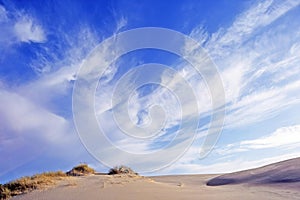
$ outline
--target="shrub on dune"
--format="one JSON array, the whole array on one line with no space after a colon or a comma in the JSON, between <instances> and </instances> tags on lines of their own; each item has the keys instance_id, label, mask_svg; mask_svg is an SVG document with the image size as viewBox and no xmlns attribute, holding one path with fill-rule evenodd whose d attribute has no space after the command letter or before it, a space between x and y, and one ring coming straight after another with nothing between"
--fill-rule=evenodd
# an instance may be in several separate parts
<instances>
[{"instance_id":1,"label":"shrub on dune","mask_svg":"<svg viewBox=\"0 0 300 200\"><path fill-rule=\"evenodd\" d=\"M124 166L117 166L115 167L110 169L108 173L109 175L122 174L134 175L138 175L138 173L134 172L131 168Z\"/></svg>"},{"instance_id":2,"label":"shrub on dune","mask_svg":"<svg viewBox=\"0 0 300 200\"><path fill-rule=\"evenodd\" d=\"M87 165L88 164L81 164L77 166L76 166L71 170L66 173L69 176L83 176L93 174L95 173L95 170Z\"/></svg>"}]
</instances>

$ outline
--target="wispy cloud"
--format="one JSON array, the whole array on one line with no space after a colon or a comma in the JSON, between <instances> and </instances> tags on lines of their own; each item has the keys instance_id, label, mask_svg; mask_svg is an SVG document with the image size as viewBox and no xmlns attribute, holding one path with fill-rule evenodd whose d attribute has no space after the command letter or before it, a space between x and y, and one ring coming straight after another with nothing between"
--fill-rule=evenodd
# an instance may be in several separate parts
<instances>
[{"instance_id":1,"label":"wispy cloud","mask_svg":"<svg viewBox=\"0 0 300 200\"><path fill-rule=\"evenodd\" d=\"M283 127L279 128L271 134L262 136L259 138L251 140L245 140L237 143L231 144L226 145L226 147L217 149L216 152L222 155L232 154L238 152L243 152L256 150L260 149L279 148L283 149L288 147L289 148L291 147L296 148L300 147L300 125L294 125L296 126Z\"/></svg>"},{"instance_id":2,"label":"wispy cloud","mask_svg":"<svg viewBox=\"0 0 300 200\"><path fill-rule=\"evenodd\" d=\"M211 36L209 41L206 41L206 47L213 51L210 52L212 56L220 56L222 57L230 55L232 51L235 51L242 47L246 41L263 28L269 25L285 14L292 9L299 5L299 1L293 1L277 2L270 0L259 2L238 16L230 27L226 28L222 28Z\"/></svg>"},{"instance_id":3,"label":"wispy cloud","mask_svg":"<svg viewBox=\"0 0 300 200\"><path fill-rule=\"evenodd\" d=\"M0 117L1 121L0 138L1 138L0 143L1 148L0 151L3 156L0 157L1 167L1 175L19 166L40 155L45 149L47 147L54 144L59 146L65 142L69 134L65 135L70 129L70 124L63 118L48 111L41 107L37 106L30 101L16 93L8 91L4 88L0 88L1 97L0 104ZM23 152L27 152L25 156Z\"/></svg>"},{"instance_id":4,"label":"wispy cloud","mask_svg":"<svg viewBox=\"0 0 300 200\"><path fill-rule=\"evenodd\" d=\"M63 159L71 163L83 161L94 161L84 148L79 139L74 127L72 115L72 91L77 72L88 53L98 44L100 39L97 32L88 25L82 25L76 34L67 34L62 30L57 29L57 36L60 40L60 44L55 44L55 49L50 45L41 45L39 49L35 52L35 57L31 61L30 66L38 75L34 78L18 85L11 85L0 80L0 92L1 96L0 117L0 153L7 156L0 158L0 162L2 163L0 177L36 158L47 152L47 156L52 156L56 159ZM0 34L4 34L6 37L1 37L0 41L10 45L19 42L43 42L47 39L43 30L34 19L25 15L17 15L16 20L10 19L6 13L5 8L0 6L0 22L5 25ZM117 71L113 69L105 75L111 76ZM11 38L7 38L11 33L16 34ZM61 165L66 165L66 163L61 163Z\"/></svg>"},{"instance_id":5,"label":"wispy cloud","mask_svg":"<svg viewBox=\"0 0 300 200\"><path fill-rule=\"evenodd\" d=\"M293 54L285 54L286 50L282 50L280 45L274 45L274 40L288 38L297 33L297 29L293 32L286 31L287 27L281 24L277 26L275 22L286 14L292 9L298 5L298 2L277 3L270 1L265 1L253 6L238 16L231 26L227 28L222 28L216 33L209 35L201 26L193 30L191 36L200 41L215 61L220 70L220 74L223 80L226 96L227 116L225 128L235 128L259 122L278 114L281 110L298 103L299 96L295 95L296 92L300 87L297 80L290 79L286 81L292 74L286 74L286 77L282 77L280 83L275 78L278 74L278 68L282 68L285 66L292 66L294 71L298 72L297 65L300 59L295 57L294 51L298 51L294 41L290 41L285 47ZM140 120L145 122L149 121L149 116L148 109L151 104L159 104L172 113L170 127L179 125L183 128L189 126L189 123L183 124L179 124L180 118L184 119L189 117L193 113L195 108L190 107L192 100L190 95L183 95L187 98L182 102L181 109L190 111L183 116L177 113L178 107L171 102L171 98L163 88L158 88L149 95L142 95L138 94L133 96L130 109L133 121L129 124L124 121L122 124L126 124L127 128L137 125ZM204 81L195 71L192 67L182 63L177 63L175 67L179 72L192 86L196 94L201 116L209 116L211 109L211 100ZM170 80L167 75L162 73L161 76L161 83L163 83L175 93L179 92L185 94L185 91L180 90L182 86L176 77ZM201 63L203 56L202 54L190 54L189 56ZM193 52L193 49L198 48L187 44L187 54ZM198 134L198 138L203 138L205 135L202 129ZM196 158L199 151L195 151L190 158L192 160ZM124 146L125 136L118 138ZM300 42L300 38L296 37L296 44ZM118 133L116 129L107 132ZM147 145L145 144L142 149L147 150ZM134 149L134 145L129 145L125 148L129 147ZM148 148L155 144L150 142ZM273 34L271 30L275 30L277 34ZM208 126L206 121L203 128ZM131 140L127 140L128 144ZM140 143L136 140L136 144Z\"/></svg>"},{"instance_id":6,"label":"wispy cloud","mask_svg":"<svg viewBox=\"0 0 300 200\"><path fill-rule=\"evenodd\" d=\"M178 162L173 165L172 166L161 171L160 174L209 174L228 173L260 167L273 163L283 161L289 159L295 158L299 156L300 155L297 152L293 153L288 153L283 155L279 155L266 158L260 158L252 160L247 160L243 158L238 158L230 160L224 161L216 161L212 164L206 164L186 162Z\"/></svg>"},{"instance_id":7,"label":"wispy cloud","mask_svg":"<svg viewBox=\"0 0 300 200\"><path fill-rule=\"evenodd\" d=\"M8 46L12 44L23 42L30 43L28 42L41 43L46 42L47 38L47 34L45 32L44 28L39 24L38 20L23 11L11 11L13 12L7 11L4 7L0 5L0 25L2 29L1 33L0 34L1 37L0 42L1 46Z\"/></svg>"},{"instance_id":8,"label":"wispy cloud","mask_svg":"<svg viewBox=\"0 0 300 200\"><path fill-rule=\"evenodd\" d=\"M257 122L273 116L274 112L280 112L280 108L284 108L298 102L299 97L296 92L299 87L297 77L294 76L300 72L298 67L300 60L296 55L300 43L299 30L297 24L276 24L276 20L284 16L291 10L299 5L298 1L281 2L265 1L257 4L238 16L231 26L227 28L222 28L217 32L210 36L200 26L193 30L191 36L198 40L202 41L203 46L207 49L210 55L220 69L220 74L223 80L225 89L227 108L227 118L225 126L234 127L240 126ZM293 25L293 30L288 29ZM279 42L274 43L274 41L283 41Z\"/></svg>"},{"instance_id":9,"label":"wispy cloud","mask_svg":"<svg viewBox=\"0 0 300 200\"><path fill-rule=\"evenodd\" d=\"M216 33L208 34L202 26L197 27L192 31L191 36L202 43L202 45L208 52L219 68L225 89L227 114L224 129L234 130L269 119L279 114L285 109L300 103L299 88L299 70L300 58L296 55L299 50L300 39L299 34L299 25L298 21L293 21L296 17L289 12L298 6L300 2L294 1L284 2L264 1L253 5L251 8L241 13L229 27L220 28ZM229 145L224 152L232 153L233 162L216 164L215 170L220 172L220 167L224 173L225 165L229 169L233 170L231 163L239 160L233 154L244 151L248 148L249 151L255 147L263 149L270 148L280 148L291 145L296 148L294 141L297 141L299 131L297 127L287 127L285 128L275 127L279 129L273 134L265 136L266 133L261 133L262 137L256 140L246 141L234 144L233 146ZM189 171L194 172L198 169L200 173L207 171L206 165L201 165L197 160L201 143L196 142L183 158L171 170ZM183 65L181 67L188 77L192 77L196 75L189 67ZM205 132L201 131L198 135L199 141L205 136ZM192 84L196 88L203 80L199 79ZM254 162L247 164L244 168L257 166ZM189 52L198 47L188 46L187 48ZM195 58L201 62L202 57L194 54ZM285 151L281 158L290 158ZM222 149L222 144L215 148L217 152ZM284 23L292 20L292 24ZM206 96L205 92L200 95ZM263 156L259 157L264 160ZM292 31L289 27L293 27Z\"/></svg>"}]
</instances>

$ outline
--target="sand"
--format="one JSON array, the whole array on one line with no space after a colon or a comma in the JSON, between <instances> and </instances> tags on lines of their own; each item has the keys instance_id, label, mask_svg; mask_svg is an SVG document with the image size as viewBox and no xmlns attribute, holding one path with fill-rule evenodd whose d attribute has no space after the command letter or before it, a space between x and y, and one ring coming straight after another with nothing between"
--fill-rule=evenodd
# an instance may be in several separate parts
<instances>
[{"instance_id":1,"label":"sand","mask_svg":"<svg viewBox=\"0 0 300 200\"><path fill-rule=\"evenodd\" d=\"M177 175L149 177L118 175L106 175L100 174L81 177L69 177L61 181L56 185L43 190L37 190L30 193L11 198L15 200L86 200L84 199L92 200L96 199L107 200L119 199L126 200L144 199L142 200L167 199L173 200L182 199L188 199L231 200L263 200L268 199L272 200L285 199L300 199L300 158L296 158L255 169L220 175Z\"/></svg>"},{"instance_id":2,"label":"sand","mask_svg":"<svg viewBox=\"0 0 300 200\"><path fill-rule=\"evenodd\" d=\"M120 199L128 200L139 199L151 200L156 199L209 199L230 199L234 200L261 199L268 199L272 200L281 199L300 199L300 191L291 189L266 186L251 186L243 184L239 185L209 186L205 185L207 181L217 176L215 175L192 175L149 177L148 178L142 177L108 176L109 175L91 175L93 176L79 177L71 177L59 182L57 186L44 190L34 191L30 193L14 197L13 200L31 200L35 199L40 200L70 200L101 199L105 200Z\"/></svg>"}]
</instances>

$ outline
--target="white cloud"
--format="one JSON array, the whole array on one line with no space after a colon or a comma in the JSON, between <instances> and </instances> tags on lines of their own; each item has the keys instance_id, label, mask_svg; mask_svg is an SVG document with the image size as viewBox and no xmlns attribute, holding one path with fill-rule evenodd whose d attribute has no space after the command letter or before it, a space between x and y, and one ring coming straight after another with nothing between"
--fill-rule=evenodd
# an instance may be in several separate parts
<instances>
[{"instance_id":1,"label":"white cloud","mask_svg":"<svg viewBox=\"0 0 300 200\"><path fill-rule=\"evenodd\" d=\"M260 167L270 164L298 157L299 153L295 152L294 153L290 153L281 155L274 156L266 158L262 158L251 160L246 160L242 158L238 158L229 160L228 161L216 162L212 164L190 163L182 163L178 162L171 166L159 172L159 174L211 174L228 173Z\"/></svg>"},{"instance_id":2,"label":"white cloud","mask_svg":"<svg viewBox=\"0 0 300 200\"><path fill-rule=\"evenodd\" d=\"M223 81L227 102L234 101L236 101L241 94L242 87L242 83L246 72L249 66L248 62L247 64L247 59L242 59L234 58L235 61L234 66L232 63L228 68L223 70L221 74L222 79Z\"/></svg>"},{"instance_id":3,"label":"white cloud","mask_svg":"<svg viewBox=\"0 0 300 200\"><path fill-rule=\"evenodd\" d=\"M278 129L273 133L269 136L267 136L253 140L246 141L242 141L240 144L241 147L245 147L251 149L255 149L270 148L279 147L283 145L287 145L296 143L300 144L300 125L296 125L298 126L284 127Z\"/></svg>"},{"instance_id":4,"label":"white cloud","mask_svg":"<svg viewBox=\"0 0 300 200\"><path fill-rule=\"evenodd\" d=\"M67 122L63 118L36 106L26 99L15 93L12 93L1 89L1 117L5 119L6 123L5 126L11 127L11 131L15 131L15 133L22 134L22 131L29 133L31 130L34 135L37 129L44 130L43 138L45 135L49 141L56 138L55 134L59 134L62 132L63 128Z\"/></svg>"},{"instance_id":5,"label":"white cloud","mask_svg":"<svg viewBox=\"0 0 300 200\"><path fill-rule=\"evenodd\" d=\"M0 24L1 28L0 39L0 43L2 47L9 46L16 43L24 42L29 43L29 42L40 43L46 42L47 38L44 28L39 24L38 20L23 11L18 10L13 12L7 11L4 7L0 5Z\"/></svg>"},{"instance_id":6,"label":"white cloud","mask_svg":"<svg viewBox=\"0 0 300 200\"><path fill-rule=\"evenodd\" d=\"M0 22L6 21L7 20L7 16L6 9L2 6L0 4Z\"/></svg>"},{"instance_id":7,"label":"white cloud","mask_svg":"<svg viewBox=\"0 0 300 200\"><path fill-rule=\"evenodd\" d=\"M121 29L122 31L122 28L126 27L127 23L128 23L127 19L123 16L122 16L117 20L115 21L117 21L116 28L115 32L118 33Z\"/></svg>"},{"instance_id":8,"label":"white cloud","mask_svg":"<svg viewBox=\"0 0 300 200\"><path fill-rule=\"evenodd\" d=\"M234 23L228 29L221 29L210 37L200 26L194 29L191 36L200 41L216 61L220 69L220 74L223 80L226 96L226 101L228 113L225 128L234 128L258 122L271 117L278 113L285 108L299 102L294 100L300 96L294 94L299 89L299 85L293 80L287 83L273 84L273 77L279 74L275 67L282 68L285 66L294 66L293 72L298 72L297 65L300 59L294 56L294 52L297 51L297 46L294 41L289 41L287 47L291 54L285 54L286 50L282 50L280 44L273 46L274 40L285 40L292 37L297 31L291 32L287 32L287 27L280 25L279 28L271 24L274 22L299 4L298 2L290 2L278 3L270 1L266 1L254 6L237 17ZM184 65L180 63L177 68L184 77L192 86L196 94L201 116L207 116L211 110L211 100L205 83L191 67ZM141 109L149 107L149 102L158 99L160 103L165 102L161 98L166 92L159 89L146 96L135 99L134 104L130 111L134 122L138 121L138 114ZM195 109L194 104L190 104L192 96L186 95L181 108L184 110L190 110L183 116L178 116L175 111L170 118L174 125L179 122L180 117L187 118ZM174 91L184 94L185 91L180 90L182 86L174 76L171 80L167 75L161 74L162 82ZM197 60L201 63L203 58L203 54L193 54L196 47L186 44L186 52L191 54L192 59ZM163 107L173 110L177 109L171 102L164 103ZM260 83L260 78L268 72L271 76L264 78L269 84ZM280 80L285 80L293 73L289 73ZM123 123L127 126L132 127L135 123L129 124ZM263 29L271 31L266 31L256 34ZM269 53L274 51L281 55ZM296 44L300 42L300 38L297 39ZM280 57L280 59L274 60L274 57ZM164 99L171 99L165 95ZM144 114L146 122L148 116ZM273 30L278 31L273 35Z\"/></svg>"},{"instance_id":9,"label":"white cloud","mask_svg":"<svg viewBox=\"0 0 300 200\"><path fill-rule=\"evenodd\" d=\"M41 43L46 41L46 35L42 27L39 25L33 22L33 20L28 17L23 17L19 19L18 20L14 25L14 31L18 40L22 42L30 42Z\"/></svg>"},{"instance_id":10,"label":"white cloud","mask_svg":"<svg viewBox=\"0 0 300 200\"><path fill-rule=\"evenodd\" d=\"M296 94L299 89L300 85L296 82L285 86L270 89L261 91L253 92L251 94L244 96L238 101L229 106L228 111L228 115L226 120L226 124L225 126L230 128L242 126L255 123L269 118L279 113L284 109L293 105L299 103L300 96Z\"/></svg>"},{"instance_id":11,"label":"white cloud","mask_svg":"<svg viewBox=\"0 0 300 200\"><path fill-rule=\"evenodd\" d=\"M48 147L55 144L58 147L66 142L70 135L66 134L70 129L70 125L68 121L63 118L52 113L34 104L29 100L17 94L1 88L0 93L1 97L0 102L0 117L1 121L0 138L0 149L1 155L6 155L0 157L1 167L1 175L23 164L40 155Z\"/></svg>"},{"instance_id":12,"label":"white cloud","mask_svg":"<svg viewBox=\"0 0 300 200\"><path fill-rule=\"evenodd\" d=\"M230 154L237 152L246 151L250 151L259 149L278 148L284 148L292 146L294 148L300 147L300 125L294 125L296 126L282 127L280 128L268 135L255 139L251 140L247 140L232 144L227 145L225 148L220 148L222 149L217 150L217 152L223 155Z\"/></svg>"},{"instance_id":13,"label":"white cloud","mask_svg":"<svg viewBox=\"0 0 300 200\"><path fill-rule=\"evenodd\" d=\"M208 51L219 67L225 88L228 117L226 123L225 128L235 128L259 122L278 114L283 109L296 103L295 99L300 97L295 92L300 89L297 81L291 79L287 81L288 77L292 76L292 73L283 74L277 70L293 66L293 72L298 73L297 65L300 60L295 54L300 38L295 33L300 30L291 31L287 31L288 25L276 25L276 20L288 13L291 9L299 4L294 2L282 3L267 1L254 6L237 17L232 26L226 29L221 29L210 37L201 27L196 29L192 32L192 36L199 41ZM173 99L168 96L166 91L159 89L146 96L133 96L131 100L133 105L129 110L133 123L128 123L128 118L121 122L129 131L138 121L138 112L148 108L151 103L159 103L173 114L170 118L173 126L178 124L180 116L187 120L190 113L194 113L195 107L191 103L191 96L185 94L177 76L171 78L166 74L161 74L161 83L164 83L176 93L178 92L187 97L184 100L181 108L190 111L181 116L176 112L171 111L177 110L177 106L168 100ZM192 68L181 63L179 63L176 67L181 75L191 84L196 93L201 116L207 116L211 110L211 100L207 89L205 83ZM151 141L149 145L142 142L126 139L126 135L119 136L120 132L114 125L113 118L104 122L112 139L121 147L131 152L135 152L135 145L141 151L147 152L147 148L151 147ZM197 156L200 151L199 146L184 156L185 162L180 164L180 169L188 170L203 169L207 169L212 166L207 167L196 164L190 164ZM193 54L196 47L186 44L186 51L192 54L193 58L201 63L203 58L203 54ZM103 96L98 96L99 100L104 99L111 99L110 93L113 86L103 87ZM99 107L99 115L111 108L110 102L104 102ZM213 169L224 170L222 167L230 169L230 163L216 165ZM276 40L286 41L286 49L282 49L281 43L274 45ZM134 88L134 81L123 87L127 89ZM243 165L244 169L255 164L251 164ZM123 112L117 114L127 115L127 109ZM149 116L144 115L144 120L147 121ZM204 137L204 132L202 131L199 138ZM292 37L296 38L293 41L287 40ZM127 105L127 100L120 102ZM275 77L281 74L280 80ZM161 115L153 117L161 119ZM187 127L190 124L180 124ZM170 169L176 169L176 164L172 168ZM290 51L290 55L285 53ZM276 34L272 33L276 30Z\"/></svg>"},{"instance_id":14,"label":"white cloud","mask_svg":"<svg viewBox=\"0 0 300 200\"><path fill-rule=\"evenodd\" d=\"M57 31L62 43L55 46L59 48L54 51L48 46L42 46L43 51L37 52L37 59L31 62L31 66L38 74L37 78L28 81L22 84L6 87L7 83L3 83L0 79L0 92L1 96L0 103L0 153L7 156L0 158L1 165L0 176L5 174L40 156L45 152L52 159L62 159L73 164L82 161L88 161L92 160L80 142L75 130L73 122L71 108L73 83L76 79L76 74L85 57L99 43L99 38L95 32L87 26L82 26L76 35L67 35L59 29ZM44 39L41 31L32 18L27 17L22 21L20 16L20 21L13 22L10 18L6 27L12 32L12 25L17 24L16 28L22 38L11 38L11 41L4 42L38 42ZM111 76L116 72L112 70L106 76ZM59 163L59 165L66 165L66 163Z\"/></svg>"},{"instance_id":15,"label":"white cloud","mask_svg":"<svg viewBox=\"0 0 300 200\"><path fill-rule=\"evenodd\" d=\"M191 36L198 40L207 50L220 69L220 75L223 81L225 91L227 108L227 117L225 127L238 127L264 120L273 116L285 108L299 102L294 99L299 99L298 91L300 86L296 83L298 79L296 75L300 73L300 57L294 53L298 51L298 47L300 43L299 30L300 32L298 21L291 24L275 24L276 20L285 16L292 9L299 5L298 1L282 2L265 1L253 6L238 16L230 27L221 29L215 33L209 36L204 32L202 27L197 27L192 31ZM201 61L201 56L193 58ZM188 74L194 74L190 70L186 70ZM198 47L190 47L186 49L193 49ZM291 89L290 85L294 85L294 89ZM291 26L295 27L290 31Z\"/></svg>"},{"instance_id":16,"label":"white cloud","mask_svg":"<svg viewBox=\"0 0 300 200\"><path fill-rule=\"evenodd\" d=\"M214 34L210 35L204 31L202 27L197 27L192 31L191 36L200 42L210 55L220 69L220 75L223 80L226 97L226 107L227 113L226 122L224 128L236 129L248 125L257 123L277 115L284 109L300 103L299 85L300 63L300 59L297 53L300 42L299 31L299 22L295 20L296 16L289 15L289 11L298 6L299 1L282 2L264 1L253 6L238 16L230 27L226 28L222 28ZM299 126L279 129L271 135L265 136L266 133L261 132L261 137L256 140L247 141L248 145L239 143L227 145L226 149L216 148L216 152L226 152L234 157L237 153L252 150L254 151L254 147L264 149L261 147L279 149L283 146L292 148L292 151L299 147L298 143L299 133ZM256 166L256 161L249 163L242 159L236 162L237 167L233 168L235 162L221 163L214 165L201 165L197 160L201 145L194 144L190 150L186 153L182 159L177 162L169 170L194 173L199 172L203 173L208 172L213 173L230 171L249 168ZM181 66L187 77L193 76L194 72L185 66ZM198 47L186 45L187 52L191 52ZM202 60L201 55L194 54L194 59ZM203 81L198 79L193 85L194 88ZM200 132L198 138L203 138L206 132ZM282 159L291 157L282 155ZM279 161L275 157L272 161ZM262 155L257 159L264 158ZM285 23L287 20L292 23ZM292 155L296 158L296 153ZM269 162L259 162L264 164Z\"/></svg>"},{"instance_id":17,"label":"white cloud","mask_svg":"<svg viewBox=\"0 0 300 200\"><path fill-rule=\"evenodd\" d=\"M238 16L230 27L226 29L221 29L217 32L212 35L211 39L207 43L207 47L212 50L212 56L230 56L231 52L239 49L249 37L251 37L257 30L261 28L269 25L275 21L293 8L299 5L299 1L294 1L274 2L271 0L266 0L268 1L259 2L255 5Z\"/></svg>"}]
</instances>

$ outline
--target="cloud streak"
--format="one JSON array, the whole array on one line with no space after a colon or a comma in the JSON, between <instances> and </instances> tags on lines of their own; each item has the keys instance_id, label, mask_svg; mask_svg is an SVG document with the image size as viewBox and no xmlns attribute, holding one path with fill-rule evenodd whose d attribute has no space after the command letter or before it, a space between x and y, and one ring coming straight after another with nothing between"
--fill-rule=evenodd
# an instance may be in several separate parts
<instances>
[{"instance_id":1,"label":"cloud streak","mask_svg":"<svg viewBox=\"0 0 300 200\"><path fill-rule=\"evenodd\" d=\"M10 45L22 42L29 43L31 42L36 43L42 43L47 41L47 36L43 27L39 24L38 20L23 11L18 11L13 12L7 11L4 7L0 5L0 25L2 30L0 34L0 42L1 46L10 46Z\"/></svg>"},{"instance_id":2,"label":"cloud streak","mask_svg":"<svg viewBox=\"0 0 300 200\"><path fill-rule=\"evenodd\" d=\"M284 149L295 149L300 147L299 143L300 141L300 125L297 125L293 126L283 127L279 128L272 133L268 135L262 136L259 138L251 140L245 140L237 143L229 144L222 148L219 148L215 151L219 154L223 156L226 155L231 155L235 153L253 151L263 149L272 149L270 148L277 149L275 148Z\"/></svg>"},{"instance_id":3,"label":"cloud streak","mask_svg":"<svg viewBox=\"0 0 300 200\"><path fill-rule=\"evenodd\" d=\"M207 50L220 69L220 73L225 87L227 114L227 117L224 129L234 129L257 123L265 120L271 118L285 109L299 103L299 95L296 94L300 87L298 79L289 79L293 74L300 71L297 67L300 62L300 58L295 56L298 51L298 45L300 41L297 31L286 31L289 26L281 23L277 24L277 20L285 18L291 10L300 4L295 1L280 3L282 2L265 1L253 6L238 16L231 26L227 28L222 28L217 32L210 35L200 27L193 30L191 36L200 41ZM204 80L194 71L192 67L180 62L174 66L179 72L191 85L196 92L199 107L203 118L210 116L211 109L211 100ZM131 115L137 125L140 117L143 121L147 121L148 115L138 115L143 109L147 114L147 109L151 101L158 99L160 103L165 102L161 98L163 95L165 99L171 99L163 89L159 88L151 92L149 96L137 95L133 97L137 97L134 101L134 107L131 107ZM203 60L203 54L192 53L199 47L190 46L187 43L186 50L187 56L199 61L200 65ZM180 91L181 86L174 76L174 80L168 80L167 85L175 91ZM199 140L205 136L205 128L209 127L206 119L198 134ZM182 116L175 114L172 117L172 126L178 125L180 117L186 118L190 115ZM191 114L194 108L189 108L191 99L184 99L183 109L191 110ZM284 50L281 44L276 45L272 44L278 39L288 41ZM280 70L278 70L289 66L293 69L293 73L282 74ZM197 151L194 151L194 155L190 157L191 161L197 157ZM129 151L134 150L134 145L127 145ZM164 108L174 104L170 102L163 104ZM164 82L165 75L161 74L161 82ZM123 136L120 138L122 144L126 143ZM296 38L293 42L287 39L292 37ZM108 132L119 132L116 128ZM190 124L180 124L182 128ZM148 146L142 145L145 152ZM176 106L171 106L171 110L176 108ZM276 79L279 74L281 75L280 79ZM148 149L154 144L150 143ZM291 52L286 55L286 51ZM130 139L126 141L130 144Z\"/></svg>"},{"instance_id":4,"label":"cloud streak","mask_svg":"<svg viewBox=\"0 0 300 200\"><path fill-rule=\"evenodd\" d=\"M230 130L236 130L271 118L279 114L284 110L300 103L299 88L299 72L300 58L298 57L300 40L299 33L299 22L293 20L296 16L289 13L300 4L296 1L285 2L265 1L254 5L249 9L238 15L230 27L225 28L221 28L215 33L211 34L207 33L203 27L199 26L192 31L191 36L202 43L202 47L206 48L212 58L220 69L220 73L225 87L227 116L224 127L225 131ZM271 148L280 149L289 146L297 147L293 141L297 141L299 131L297 127L278 127L277 131L271 135L267 136L262 136L266 133L261 133L262 137L256 140L246 141L230 145L222 150L222 145L216 146L216 152L222 152L230 154L235 161L215 165L217 171L227 165L229 169L233 162L245 162L243 161L238 161L237 154L246 151L253 151L259 149L266 149ZM206 136L202 128L198 135L198 140L180 161L169 170L192 171L207 171L206 166L202 166L197 159L202 138ZM187 66L181 64L180 69L189 77L195 76L195 73ZM204 81L200 79L193 83L193 87L200 85ZM243 169L257 166L253 162L248 164ZM280 159L289 158L288 153L284 152ZM197 47L188 46L189 52ZM201 62L202 56L193 58ZM203 93L204 99L208 102L205 91ZM290 25L286 21L294 21ZM294 29L290 30L291 25ZM262 155L259 157L264 160Z\"/></svg>"},{"instance_id":5,"label":"cloud streak","mask_svg":"<svg viewBox=\"0 0 300 200\"><path fill-rule=\"evenodd\" d=\"M86 151L80 141L74 127L72 115L72 90L77 71L87 55L99 42L99 37L97 32L88 25L81 25L77 33L69 35L62 30L58 29L56 34L60 42L52 46L53 41L48 41L44 30L34 18L23 12L10 13L2 6L0 6L0 24L3 28L0 34L0 41L1 47L9 48L13 48L12 44L23 43L37 43L46 42L45 44L41 44L38 49L34 52L35 56L31 61L30 66L37 76L32 79L16 85L7 86L10 84L0 80L0 93L1 97L0 102L0 153L6 157L0 157L0 162L2 163L0 176L5 177L10 172L47 153L46 158L50 158L52 162L63 158L64 161L55 167L72 165L82 161L89 162L96 162L92 158ZM108 77L117 72L113 70L105 75ZM124 20L117 26L125 26ZM13 14L14 18L10 18Z\"/></svg>"},{"instance_id":6,"label":"cloud streak","mask_svg":"<svg viewBox=\"0 0 300 200\"><path fill-rule=\"evenodd\" d=\"M265 1L253 6L238 16L231 26L227 29L223 28L210 36L200 26L193 31L191 36L198 40L203 41L203 45L208 51L210 55L219 67L221 76L225 87L227 110L227 118L225 127L238 127L264 120L273 116L275 112L280 112L281 108L285 108L299 102L299 96L295 90L299 90L298 78L294 76L299 72L300 59L295 53L299 51L300 38L298 33L299 29L291 31L287 31L291 25L281 23L277 25L276 21L285 15L291 10L299 5L298 1L282 2ZM291 26L298 27L297 22ZM274 43L274 41L283 41L279 43Z\"/></svg>"}]
</instances>

